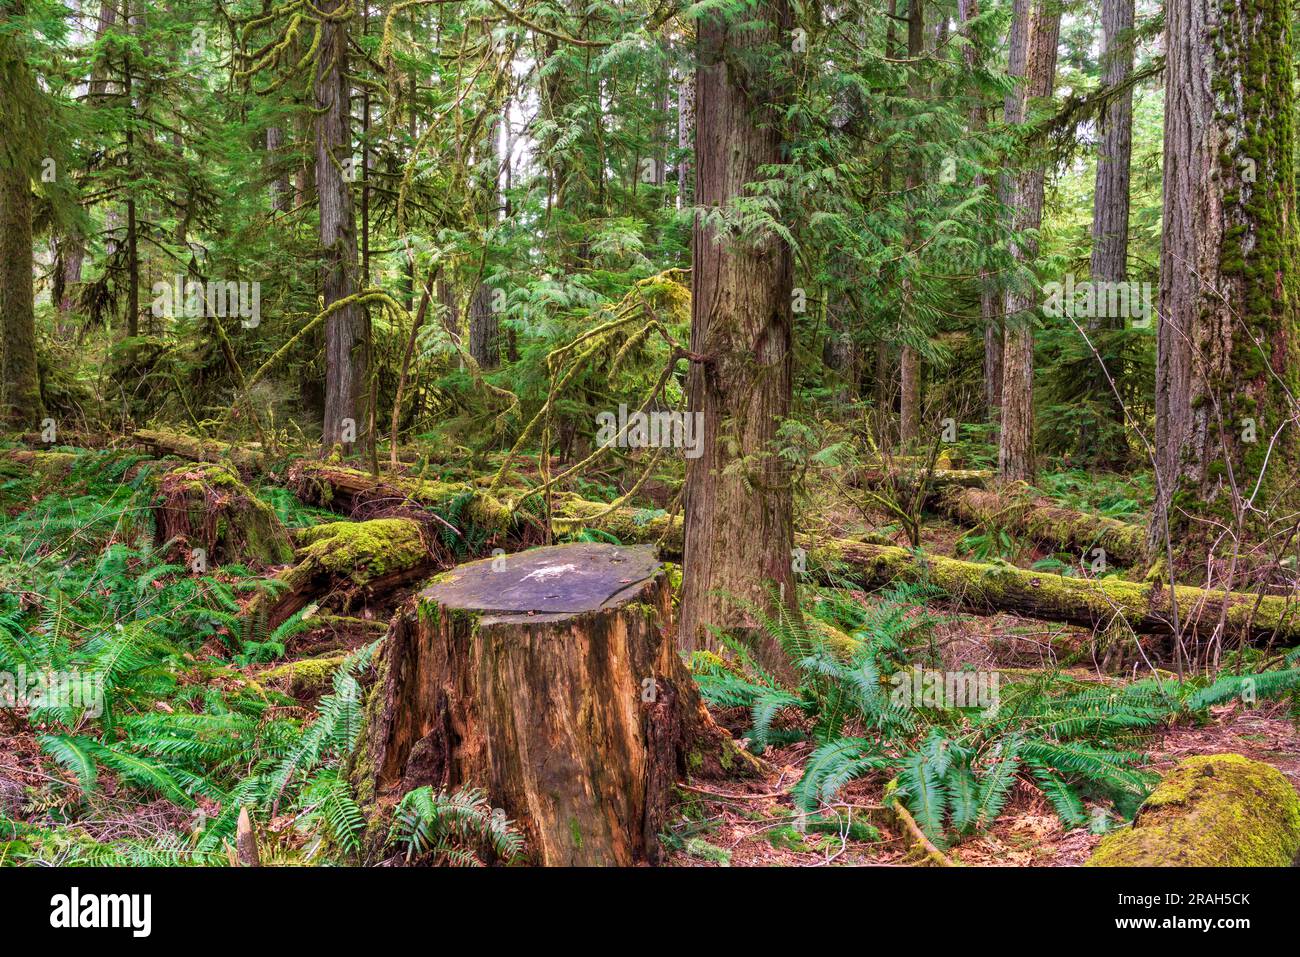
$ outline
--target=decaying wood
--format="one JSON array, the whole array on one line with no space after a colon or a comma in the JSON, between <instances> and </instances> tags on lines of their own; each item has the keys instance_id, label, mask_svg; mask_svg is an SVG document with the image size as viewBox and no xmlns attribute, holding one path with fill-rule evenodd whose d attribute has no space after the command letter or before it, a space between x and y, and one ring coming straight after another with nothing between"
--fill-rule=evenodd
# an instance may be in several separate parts
<instances>
[{"instance_id":1,"label":"decaying wood","mask_svg":"<svg viewBox=\"0 0 1300 957\"><path fill-rule=\"evenodd\" d=\"M384 648L379 678L367 714L364 756L354 767L361 794L389 803L416 786L485 788L492 803L521 824L531 859L543 865L627 865L661 859L658 835L666 822L672 786L689 773L713 770L742 773L753 764L710 719L672 641L672 600L664 572L650 548L578 543L531 550L462 565L438 577L394 617Z\"/></svg>"},{"instance_id":2,"label":"decaying wood","mask_svg":"<svg viewBox=\"0 0 1300 957\"><path fill-rule=\"evenodd\" d=\"M1169 592L1163 585L1070 577L929 555L921 558L909 550L893 545L802 535L795 540L805 550L808 569L816 580L831 584L846 583L865 588L886 587L898 581L929 583L946 599L969 613L1008 613L1101 628L1122 617L1136 632L1164 634L1171 632ZM1179 586L1176 594L1182 627L1206 635L1216 627L1226 599L1225 637L1261 642L1275 635L1284 644L1300 643L1300 606L1285 597L1221 591ZM607 506L569 496L557 500L557 514L572 528L580 527L588 515L592 527L608 532L624 543L658 542L661 555L672 561L681 555L680 518L624 508L602 516ZM463 509L480 521L505 529L513 521L507 500L494 499L474 486L420 481L398 477L384 479L391 495L404 495L431 508L445 507L456 495L464 499ZM293 468L317 489L304 492L308 499L346 508L376 489L376 480L367 473L304 461Z\"/></svg>"},{"instance_id":3,"label":"decaying wood","mask_svg":"<svg viewBox=\"0 0 1300 957\"><path fill-rule=\"evenodd\" d=\"M1092 548L1103 548L1110 565L1131 566L1144 562L1146 530L1141 526L1094 514L1057 506L1048 499L1010 490L1001 493L951 484L935 498L934 505L940 512L964 524L1004 527L1050 546L1075 549L1090 558Z\"/></svg>"},{"instance_id":4,"label":"decaying wood","mask_svg":"<svg viewBox=\"0 0 1300 957\"><path fill-rule=\"evenodd\" d=\"M297 546L294 564L274 576L279 587L259 594L247 611L250 619L272 629L311 603L336 605L345 609L358 600L369 601L424 578L439 566L427 545L422 525L413 519L392 518L359 522L339 521L298 530L294 536Z\"/></svg>"},{"instance_id":5,"label":"decaying wood","mask_svg":"<svg viewBox=\"0 0 1300 957\"><path fill-rule=\"evenodd\" d=\"M236 852L238 864L242 866L253 867L260 866L260 858L256 838L249 815L246 808L241 807L237 822L236 837Z\"/></svg>"},{"instance_id":6,"label":"decaying wood","mask_svg":"<svg viewBox=\"0 0 1300 957\"><path fill-rule=\"evenodd\" d=\"M186 560L193 565L201 549L202 563L194 569L203 572L208 564L252 561L272 565L284 564L291 559L292 550L288 534L273 509L258 499L227 465L195 462L166 471L158 482L157 535L160 542L180 542L191 551Z\"/></svg>"},{"instance_id":7,"label":"decaying wood","mask_svg":"<svg viewBox=\"0 0 1300 957\"><path fill-rule=\"evenodd\" d=\"M238 443L201 439L184 433L161 430L136 430L132 436L132 440L153 454L170 455L198 462L229 462L246 474L261 469L266 461L266 455L258 443Z\"/></svg>"},{"instance_id":8,"label":"decaying wood","mask_svg":"<svg viewBox=\"0 0 1300 957\"><path fill-rule=\"evenodd\" d=\"M975 613L1000 612L1103 629L1120 618L1139 633L1166 634L1171 633L1170 598L1168 586L1119 580L1066 577L1003 565L981 564L929 554L920 555L904 548L828 539L808 553L809 569L834 581L837 562L840 579L864 588L884 587L897 582L926 583L963 610ZM1176 590L1180 622L1186 634L1210 635L1224 616L1225 637L1261 643L1274 638L1285 645L1300 642L1300 605L1289 596L1257 595L1180 586Z\"/></svg>"}]
</instances>

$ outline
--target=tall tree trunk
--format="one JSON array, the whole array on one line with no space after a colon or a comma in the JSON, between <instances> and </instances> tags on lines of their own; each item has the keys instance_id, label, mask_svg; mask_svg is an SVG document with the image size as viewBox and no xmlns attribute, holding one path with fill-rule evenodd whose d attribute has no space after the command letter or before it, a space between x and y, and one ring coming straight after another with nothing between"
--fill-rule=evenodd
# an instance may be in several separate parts
<instances>
[{"instance_id":1,"label":"tall tree trunk","mask_svg":"<svg viewBox=\"0 0 1300 957\"><path fill-rule=\"evenodd\" d=\"M1126 88L1111 101L1101 116L1101 138L1096 168L1090 275L1091 282L1126 283L1130 194L1130 164L1132 141L1132 88ZM1122 460L1125 451L1123 440L1124 410L1099 361L1090 367L1088 391L1101 411L1094 437L1084 436L1084 450L1098 463L1113 463ZM1134 50L1132 35L1134 20L1134 0L1103 0L1101 15L1103 34L1104 87L1125 87L1133 70ZM1087 323L1092 331L1122 327L1125 317L1092 315Z\"/></svg>"},{"instance_id":2,"label":"tall tree trunk","mask_svg":"<svg viewBox=\"0 0 1300 957\"><path fill-rule=\"evenodd\" d=\"M314 89L317 114L315 145L315 174L319 197L320 241L323 258L323 300L326 308L357 293L357 237L351 186L343 171L353 167L347 70L348 21L324 21ZM367 360L364 313L355 303L341 307L325 320L326 389L322 439L325 449L341 444L345 453L350 453L366 422L366 378ZM326 0L322 11L332 13L342 5L342 0Z\"/></svg>"},{"instance_id":3,"label":"tall tree trunk","mask_svg":"<svg viewBox=\"0 0 1300 957\"><path fill-rule=\"evenodd\" d=\"M678 189L677 207L681 208L692 205L693 201L690 185L692 135L695 125L696 78L693 72L682 77L677 87L678 132L677 143L680 154L676 172Z\"/></svg>"},{"instance_id":4,"label":"tall tree trunk","mask_svg":"<svg viewBox=\"0 0 1300 957\"><path fill-rule=\"evenodd\" d=\"M1003 363L1002 414L999 451L999 473L1006 480L1034 481L1035 476L1033 402L1033 311L1037 305L1036 283L1009 288L1006 297ZM1032 13L1024 9L1028 0L1016 0L1015 14L1029 13L1025 83L1008 105L1009 121L1023 124L1029 117L1031 104L1050 96L1054 80L1061 13L1055 0L1034 0ZM1018 234L1040 228L1045 186L1045 170L1032 164L1014 176L1012 206L1015 211L1014 226ZM1013 242L1012 255L1016 263L1030 263L1037 252L1037 242L1029 237ZM1013 64L1008 68L1012 75L1018 75ZM1013 53L1016 38L1013 24Z\"/></svg>"},{"instance_id":5,"label":"tall tree trunk","mask_svg":"<svg viewBox=\"0 0 1300 957\"><path fill-rule=\"evenodd\" d=\"M901 346L900 366L900 446L905 450L915 445L920 437L920 359L915 347L905 343ZM910 0L908 14L907 53L911 75L908 92L913 99L920 99L928 92L918 63L925 51L924 0ZM916 203L916 194L920 188L921 158L915 153L909 162L906 181L908 204ZM903 282L904 311L913 314L914 283L911 274L914 267L909 263ZM915 246L917 238L909 222L907 242L909 250Z\"/></svg>"},{"instance_id":6,"label":"tall tree trunk","mask_svg":"<svg viewBox=\"0 0 1300 957\"><path fill-rule=\"evenodd\" d=\"M1205 521L1232 524L1234 485L1262 516L1277 511L1275 496L1292 486L1299 442L1294 401L1300 375L1296 354L1295 144L1291 4L1282 0L1246 0L1226 7L1204 0L1174 0L1167 7L1163 228L1157 339L1156 446L1159 477L1152 545L1161 544L1166 513L1174 547L1198 558L1217 529Z\"/></svg>"},{"instance_id":7,"label":"tall tree trunk","mask_svg":"<svg viewBox=\"0 0 1300 957\"><path fill-rule=\"evenodd\" d=\"M710 645L709 626L742 629L753 624L735 598L771 608L773 588L780 600L795 608L795 581L792 570L792 500L790 477L775 448L776 427L789 413L792 369L792 256L788 245L775 236L727 237L697 218L693 238L694 259L691 350L699 358L690 365L687 390L689 411L702 421L702 454L688 461L684 505L685 541L680 641L687 650ZM733 29L715 13L700 24L697 45L695 154L697 203L708 208L724 207L745 192L745 184L759 178L759 167L781 161L780 106L786 95L786 83L770 81L764 67L747 71L741 64L765 44L784 42L791 22L787 0L766 0L746 17L762 23L750 29ZM790 670L779 647L770 641L757 644L760 661L786 675Z\"/></svg>"},{"instance_id":8,"label":"tall tree trunk","mask_svg":"<svg viewBox=\"0 0 1300 957\"><path fill-rule=\"evenodd\" d=\"M33 270L31 174L36 161L31 124L39 97L36 80L28 66L20 35L0 33L0 84L6 103L0 110L0 415L6 424L20 428L37 427L42 415L35 341ZM4 2L0 4L0 14L7 16L22 12L22 3Z\"/></svg>"},{"instance_id":9,"label":"tall tree trunk","mask_svg":"<svg viewBox=\"0 0 1300 957\"><path fill-rule=\"evenodd\" d=\"M1000 414L1001 396L1003 328L1001 314L1003 303L993 276L986 267L979 270L981 322L984 333L984 395L985 413L990 421L996 422ZM986 52L981 41L974 33L971 24L980 14L978 0L958 0L958 10L967 42L962 52L967 69L972 73L984 67ZM978 92L974 98L968 114L968 122L971 132L983 131L987 122L986 107ZM974 185L978 192L986 187L986 178L982 174L975 176ZM991 233L996 225L990 215L988 225Z\"/></svg>"},{"instance_id":10,"label":"tall tree trunk","mask_svg":"<svg viewBox=\"0 0 1300 957\"><path fill-rule=\"evenodd\" d=\"M1101 119L1101 138L1095 178L1095 202L1092 229L1091 276L1092 280L1123 281L1126 277L1130 199L1129 191L1132 138L1132 91L1130 87L1114 98L1103 112ZM1133 68L1134 52L1132 33L1134 22L1134 0L1102 0L1103 58L1105 65L1103 87L1116 88L1126 84Z\"/></svg>"},{"instance_id":11,"label":"tall tree trunk","mask_svg":"<svg viewBox=\"0 0 1300 957\"><path fill-rule=\"evenodd\" d=\"M288 171L281 154L285 146L284 129L279 126L271 126L266 129L266 146L267 160L273 171L271 187L273 209L279 212L287 212L290 208L292 194Z\"/></svg>"}]
</instances>

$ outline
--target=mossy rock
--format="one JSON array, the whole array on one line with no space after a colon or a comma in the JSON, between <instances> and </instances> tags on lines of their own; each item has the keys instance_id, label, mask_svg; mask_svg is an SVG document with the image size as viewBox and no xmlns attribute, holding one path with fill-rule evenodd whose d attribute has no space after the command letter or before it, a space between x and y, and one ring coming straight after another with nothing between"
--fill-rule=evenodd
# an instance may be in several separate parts
<instances>
[{"instance_id":1,"label":"mossy rock","mask_svg":"<svg viewBox=\"0 0 1300 957\"><path fill-rule=\"evenodd\" d=\"M1087 866L1290 866L1300 851L1300 794L1276 768L1235 753L1189 757L1170 772L1139 809L1132 826L1107 836L1094 852Z\"/></svg>"}]
</instances>

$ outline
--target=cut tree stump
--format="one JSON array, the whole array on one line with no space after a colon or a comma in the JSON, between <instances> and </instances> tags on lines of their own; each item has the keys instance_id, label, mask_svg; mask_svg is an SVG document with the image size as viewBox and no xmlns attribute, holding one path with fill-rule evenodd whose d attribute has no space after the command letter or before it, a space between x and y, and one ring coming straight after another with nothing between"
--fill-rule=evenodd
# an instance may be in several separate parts
<instances>
[{"instance_id":1,"label":"cut tree stump","mask_svg":"<svg viewBox=\"0 0 1300 957\"><path fill-rule=\"evenodd\" d=\"M689 772L742 774L756 766L709 717L666 629L671 619L671 599L664 572L651 548L579 543L540 548L462 565L439 576L394 618L385 646L379 679L367 711L366 753L354 773L372 782L373 796L362 782L361 797L393 802L415 787L478 787L524 830L528 856L541 865L629 865L662 859L658 836L667 820L672 786Z\"/></svg>"}]
</instances>

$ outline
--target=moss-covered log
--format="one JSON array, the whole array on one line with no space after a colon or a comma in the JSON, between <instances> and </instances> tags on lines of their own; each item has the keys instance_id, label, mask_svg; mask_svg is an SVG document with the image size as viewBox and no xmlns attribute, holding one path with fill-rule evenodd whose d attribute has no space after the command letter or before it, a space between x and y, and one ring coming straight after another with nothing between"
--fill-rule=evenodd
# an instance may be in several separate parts
<instances>
[{"instance_id":1,"label":"moss-covered log","mask_svg":"<svg viewBox=\"0 0 1300 957\"><path fill-rule=\"evenodd\" d=\"M844 581L864 587L885 587L896 581L927 581L964 610L976 613L1004 612L1093 627L1104 626L1121 614L1138 633L1170 633L1169 592L1163 585L1075 578L934 556L919 558L907 549L886 544L798 535L795 540L806 551L809 569L816 579L833 584ZM291 470L307 500L348 511L367 496L386 494L440 511L459 495L468 514L496 529L509 528L511 492L499 500L470 485L420 481L404 477L386 477L379 483L368 473L312 462L301 462ZM620 508L605 516L607 506L566 495L556 498L556 513L561 529L588 526L607 532L627 544L655 542L667 560L681 556L681 518L632 508ZM1300 608L1284 597L1231 593L1227 597L1226 634L1262 641L1275 633L1286 643L1300 642ZM1217 624L1225 593L1180 586L1176 594L1182 625L1208 634Z\"/></svg>"},{"instance_id":2,"label":"moss-covered log","mask_svg":"<svg viewBox=\"0 0 1300 957\"><path fill-rule=\"evenodd\" d=\"M159 501L156 508L158 537L161 542L180 541L192 550L202 549L206 563L249 562L276 565L292 560L292 548L289 537L274 510L257 498L229 467L220 464L196 462L166 471L159 481Z\"/></svg>"},{"instance_id":3,"label":"moss-covered log","mask_svg":"<svg viewBox=\"0 0 1300 957\"><path fill-rule=\"evenodd\" d=\"M198 462L230 463L245 474L260 470L266 462L266 455L257 443L234 443L200 438L183 433L164 430L136 430L132 436L132 441L154 454L169 455Z\"/></svg>"},{"instance_id":4,"label":"moss-covered log","mask_svg":"<svg viewBox=\"0 0 1300 957\"><path fill-rule=\"evenodd\" d=\"M363 799L391 803L412 788L478 786L524 829L529 857L542 865L628 865L661 859L658 835L666 822L672 786L691 771L746 771L751 765L709 718L667 630L673 609L665 575L651 548L577 543L536 549L462 565L438 577L394 618L384 649L379 678L368 710L365 750L354 769Z\"/></svg>"},{"instance_id":5,"label":"moss-covered log","mask_svg":"<svg viewBox=\"0 0 1300 957\"><path fill-rule=\"evenodd\" d=\"M916 469L897 468L890 470L869 467L857 472L853 477L854 484L870 488L878 488L892 483L910 492L925 480L930 495L936 495L948 488L985 488L995 479L996 473L989 470L963 469L936 469L929 473Z\"/></svg>"},{"instance_id":6,"label":"moss-covered log","mask_svg":"<svg viewBox=\"0 0 1300 957\"><path fill-rule=\"evenodd\" d=\"M1300 794L1275 767L1236 754L1220 754L1189 757L1172 770L1141 806L1132 825L1106 837L1092 854L1087 866L1212 866L1216 867L1291 866L1300 852Z\"/></svg>"},{"instance_id":7,"label":"moss-covered log","mask_svg":"<svg viewBox=\"0 0 1300 957\"><path fill-rule=\"evenodd\" d=\"M411 519L391 518L358 522L344 521L322 524L297 531L294 564L276 575L277 587L260 595L249 609L249 617L272 629L312 602L348 608L358 600L370 600L421 579L438 566L427 545L421 523Z\"/></svg>"},{"instance_id":8,"label":"moss-covered log","mask_svg":"<svg viewBox=\"0 0 1300 957\"><path fill-rule=\"evenodd\" d=\"M1054 547L1074 549L1087 556L1091 556L1091 550L1099 547L1105 550L1107 562L1127 566L1144 561L1146 529L1142 526L1090 513L1060 507L1043 497L1007 491L1002 493L950 484L935 498L934 505L942 513L964 524L1003 527Z\"/></svg>"},{"instance_id":9,"label":"moss-covered log","mask_svg":"<svg viewBox=\"0 0 1300 957\"><path fill-rule=\"evenodd\" d=\"M883 587L896 582L927 583L962 609L976 613L1001 612L1092 627L1105 627L1119 617L1141 633L1170 634L1170 589L1159 584L1066 577L1001 565L975 563L934 555L921 555L903 548L829 539L808 552L810 571L832 580L837 577L863 587ZM1187 634L1207 636L1216 628L1226 605L1225 636L1262 642L1274 637L1286 644L1300 643L1300 605L1288 597L1256 595L1179 586L1175 592L1181 625Z\"/></svg>"},{"instance_id":10,"label":"moss-covered log","mask_svg":"<svg viewBox=\"0 0 1300 957\"><path fill-rule=\"evenodd\" d=\"M477 528L493 533L516 536L539 522L533 513L541 498L532 498L533 510L514 507L528 492L523 489L508 489L495 496L473 484L427 480L386 472L377 478L367 472L327 463L304 460L294 463L287 473L290 485L302 500L351 515L367 507L396 509L406 505L443 515L453 508ZM622 507L610 511L607 505L581 499L570 493L557 493L553 498L552 526L558 533L586 526L608 533L624 544L657 544L665 555L681 555L681 519L656 510Z\"/></svg>"}]
</instances>

